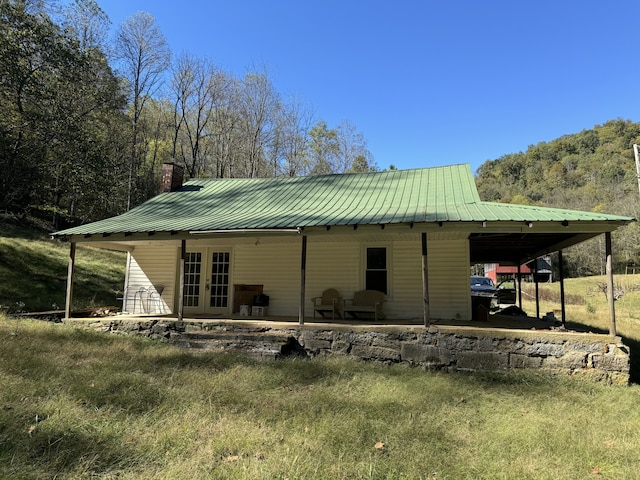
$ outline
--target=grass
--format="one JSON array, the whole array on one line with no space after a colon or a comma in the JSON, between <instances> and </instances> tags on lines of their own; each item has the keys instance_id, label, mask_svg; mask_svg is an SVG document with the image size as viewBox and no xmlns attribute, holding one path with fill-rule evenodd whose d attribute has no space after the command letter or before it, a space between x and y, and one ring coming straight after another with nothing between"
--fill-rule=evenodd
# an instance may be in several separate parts
<instances>
[{"instance_id":1,"label":"grass","mask_svg":"<svg viewBox=\"0 0 640 480\"><path fill-rule=\"evenodd\" d=\"M565 280L565 294L569 295L573 302L565 304L566 315L569 329L574 324L586 325L596 332L608 332L610 326L608 301L600 286L606 283L606 276L590 277L570 279ZM640 275L614 275L614 290L623 294L615 301L617 333L623 338L624 343L631 348L631 380L635 383L640 383ZM560 319L560 283L540 284L539 288L540 306L540 314L543 315L547 312L555 311L556 316ZM533 284L523 284L523 309L529 314L535 316L536 311L535 300L535 289Z\"/></svg>"},{"instance_id":2,"label":"grass","mask_svg":"<svg viewBox=\"0 0 640 480\"><path fill-rule=\"evenodd\" d=\"M19 227L0 219L0 229L3 233L0 237L0 311L14 313L64 309L69 251L69 244L49 239L45 231ZM125 253L79 246L76 255L76 268L74 286L74 308L88 308L98 306L115 306L117 291L122 289L124 283Z\"/></svg>"},{"instance_id":3,"label":"grass","mask_svg":"<svg viewBox=\"0 0 640 480\"><path fill-rule=\"evenodd\" d=\"M144 339L101 334L52 323L2 318L0 322L0 478L149 478L193 478L434 479L511 478L528 479L640 478L638 445L640 437L639 387L609 387L523 373L484 375L446 374L402 367L360 363L348 358L255 362L239 356L219 354L195 354Z\"/></svg>"},{"instance_id":4,"label":"grass","mask_svg":"<svg viewBox=\"0 0 640 480\"><path fill-rule=\"evenodd\" d=\"M216 478L225 479L534 479L639 478L640 386L609 387L568 378L551 378L524 372L473 375L431 372L406 367L361 363L349 358L277 361L262 364L240 356L210 353L196 354L150 340L78 330L67 325L10 318L0 312L0 479L116 479ZM69 245L51 242L42 234L10 227L0 238L0 304L25 303L24 310L47 309L63 300ZM110 305L123 282L124 259L121 254L79 247L78 305ZM603 278L567 279L566 290L573 302L567 306L568 321L584 323L599 331L608 328L608 311L604 295L597 288ZM616 302L618 331L632 348L632 373L640 371L636 352L640 352L640 276L615 277L626 293ZM558 309L558 284L543 285L541 313ZM534 314L536 304L526 299L524 309Z\"/></svg>"}]
</instances>

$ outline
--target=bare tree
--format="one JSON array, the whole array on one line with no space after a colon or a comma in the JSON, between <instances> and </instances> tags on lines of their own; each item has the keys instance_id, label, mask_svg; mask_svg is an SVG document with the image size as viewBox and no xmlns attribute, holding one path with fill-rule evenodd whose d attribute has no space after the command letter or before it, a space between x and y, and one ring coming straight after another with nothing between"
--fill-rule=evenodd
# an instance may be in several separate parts
<instances>
[{"instance_id":1,"label":"bare tree","mask_svg":"<svg viewBox=\"0 0 640 480\"><path fill-rule=\"evenodd\" d=\"M84 52L90 49L98 48L103 51L107 52L106 43L107 33L111 23L104 11L99 6L94 0L75 0L63 10L62 15L63 16L62 25L66 30L72 32L80 43L80 50Z\"/></svg>"},{"instance_id":2,"label":"bare tree","mask_svg":"<svg viewBox=\"0 0 640 480\"><path fill-rule=\"evenodd\" d=\"M153 16L144 12L138 12L123 22L116 37L115 44L116 51L124 73L129 82L132 105L131 117L132 129L129 181L129 192L127 204L127 209L131 208L132 198L134 194L134 179L145 152L141 149L140 128L140 119L147 100L156 94L162 83L162 76L168 67L170 60L170 50L164 36L158 27Z\"/></svg>"},{"instance_id":3,"label":"bare tree","mask_svg":"<svg viewBox=\"0 0 640 480\"><path fill-rule=\"evenodd\" d=\"M231 81L225 73L217 69L206 59L184 55L178 60L172 83L172 88L175 99L174 130L174 157L178 156L178 147L180 147L180 156L191 177L201 176L212 169L208 163L211 159L212 142L209 141L214 127L215 116L218 109L224 109L228 98Z\"/></svg>"},{"instance_id":4,"label":"bare tree","mask_svg":"<svg viewBox=\"0 0 640 480\"><path fill-rule=\"evenodd\" d=\"M363 172L376 170L372 155L367 148L367 143L363 134L357 130L354 124L348 121L342 121L336 129L337 137L338 151L336 155L336 161L334 168L334 173L355 172Z\"/></svg>"},{"instance_id":5,"label":"bare tree","mask_svg":"<svg viewBox=\"0 0 640 480\"><path fill-rule=\"evenodd\" d=\"M272 84L265 73L251 73L245 75L241 91L239 108L240 120L240 127L245 140L243 144L244 161L242 176L253 177L267 174L268 168L266 164L267 150L274 147L274 133L276 112L280 105L280 99Z\"/></svg>"},{"instance_id":6,"label":"bare tree","mask_svg":"<svg viewBox=\"0 0 640 480\"><path fill-rule=\"evenodd\" d=\"M306 171L308 164L307 159L307 155L309 140L309 133L313 119L313 114L310 110L306 109L300 101L292 98L289 102L285 103L279 111L277 133L279 135L280 153L280 157L274 161L274 173L277 177L281 175L288 176L294 176L303 175Z\"/></svg>"}]
</instances>

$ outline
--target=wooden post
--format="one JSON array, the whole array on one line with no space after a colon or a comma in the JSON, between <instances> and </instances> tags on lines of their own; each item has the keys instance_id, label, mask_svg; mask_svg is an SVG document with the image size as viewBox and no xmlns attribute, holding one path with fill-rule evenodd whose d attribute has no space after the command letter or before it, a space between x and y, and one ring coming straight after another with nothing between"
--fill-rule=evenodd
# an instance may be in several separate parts
<instances>
[{"instance_id":1,"label":"wooden post","mask_svg":"<svg viewBox=\"0 0 640 480\"><path fill-rule=\"evenodd\" d=\"M521 310L522 308L522 279L521 266L520 261L518 261L517 272L517 281L518 301L518 305Z\"/></svg>"},{"instance_id":2,"label":"wooden post","mask_svg":"<svg viewBox=\"0 0 640 480\"><path fill-rule=\"evenodd\" d=\"M540 318L540 310L539 293L538 262L538 258L534 258L534 278L535 286L536 308L536 318Z\"/></svg>"},{"instance_id":3,"label":"wooden post","mask_svg":"<svg viewBox=\"0 0 640 480\"><path fill-rule=\"evenodd\" d=\"M562 325L565 326L566 322L565 294L564 283L564 267L562 249L557 253L559 253L559 263L560 285L560 290L561 312L561 317Z\"/></svg>"},{"instance_id":4,"label":"wooden post","mask_svg":"<svg viewBox=\"0 0 640 480\"><path fill-rule=\"evenodd\" d=\"M302 239L301 266L300 289L299 319L299 325L304 325L305 305L305 293L306 271L307 242L307 236L303 234Z\"/></svg>"},{"instance_id":5,"label":"wooden post","mask_svg":"<svg viewBox=\"0 0 640 480\"><path fill-rule=\"evenodd\" d=\"M181 255L179 269L179 280L178 303L178 321L183 321L184 311L184 296L185 274L186 252L186 240L182 239L181 242Z\"/></svg>"},{"instance_id":6,"label":"wooden post","mask_svg":"<svg viewBox=\"0 0 640 480\"><path fill-rule=\"evenodd\" d=\"M73 287L75 264L76 249L76 245L75 241L70 243L70 248L68 266L67 283L65 303L65 319L69 319L71 314L72 309L73 293Z\"/></svg>"},{"instance_id":7,"label":"wooden post","mask_svg":"<svg viewBox=\"0 0 640 480\"><path fill-rule=\"evenodd\" d=\"M423 231L422 236L422 271L423 293L423 306L424 326L428 327L430 323L430 302L429 297L428 274L428 261L427 238L427 233Z\"/></svg>"},{"instance_id":8,"label":"wooden post","mask_svg":"<svg viewBox=\"0 0 640 480\"><path fill-rule=\"evenodd\" d=\"M610 319L610 335L615 336L617 335L615 310L614 285L612 261L612 246L611 233L606 231L605 236L606 264L607 286L608 295L607 295L609 307Z\"/></svg>"}]
</instances>

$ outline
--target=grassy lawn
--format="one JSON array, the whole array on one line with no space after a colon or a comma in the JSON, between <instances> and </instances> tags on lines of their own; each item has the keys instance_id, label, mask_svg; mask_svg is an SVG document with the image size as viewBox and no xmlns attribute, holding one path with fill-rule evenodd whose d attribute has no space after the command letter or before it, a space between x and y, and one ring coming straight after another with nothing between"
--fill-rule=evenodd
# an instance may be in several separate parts
<instances>
[{"instance_id":1,"label":"grassy lawn","mask_svg":"<svg viewBox=\"0 0 640 480\"><path fill-rule=\"evenodd\" d=\"M50 241L46 235L6 228L0 238L0 341L0 479L140 479L480 479L640 479L640 386L613 387L522 372L474 375L431 372L411 368L358 362L348 358L256 362L240 356L190 352L149 340L74 329L67 325L9 318L1 310L47 310L64 303L68 245ZM125 258L122 254L79 247L75 307L111 305L123 282ZM566 280L568 321L588 325L596 331L609 328L606 299L598 286L603 277ZM640 338L640 275L615 277L624 294L617 302L618 332L632 348L632 369L638 383ZM542 285L541 313L558 309L558 284ZM535 303L525 295L524 310L535 315Z\"/></svg>"},{"instance_id":2,"label":"grassy lawn","mask_svg":"<svg viewBox=\"0 0 640 480\"><path fill-rule=\"evenodd\" d=\"M360 363L347 358L281 361L258 363L234 355L196 354L147 340L78 330L62 324L0 318L0 478L242 478L346 478L474 479L478 478L559 479L609 478L640 478L640 407L640 387L609 387L523 373L487 375L444 374L403 367Z\"/></svg>"},{"instance_id":3,"label":"grassy lawn","mask_svg":"<svg viewBox=\"0 0 640 480\"><path fill-rule=\"evenodd\" d=\"M69 244L51 240L45 232L17 227L0 220L0 307L0 311L12 313L56 310L64 309L69 251ZM124 283L124 272L126 264L126 254L83 246L79 246L76 255L76 271L74 285L74 308L88 308L98 306L116 306L117 290L122 290Z\"/></svg>"},{"instance_id":4,"label":"grassy lawn","mask_svg":"<svg viewBox=\"0 0 640 480\"><path fill-rule=\"evenodd\" d=\"M606 297L600 286L606 283L606 276L596 276L583 278L567 279L565 285L567 327L571 328L574 323L588 326L595 332L608 332L610 323L609 316L609 309ZM615 303L617 332L623 339L625 344L631 347L631 378L634 383L640 383L640 275L614 275L614 289L622 294ZM560 319L560 283L551 284L540 284L539 288L540 306L540 314L542 315L553 310ZM535 298L535 289L533 284L523 284L523 309L530 315L535 316L536 311Z\"/></svg>"}]
</instances>

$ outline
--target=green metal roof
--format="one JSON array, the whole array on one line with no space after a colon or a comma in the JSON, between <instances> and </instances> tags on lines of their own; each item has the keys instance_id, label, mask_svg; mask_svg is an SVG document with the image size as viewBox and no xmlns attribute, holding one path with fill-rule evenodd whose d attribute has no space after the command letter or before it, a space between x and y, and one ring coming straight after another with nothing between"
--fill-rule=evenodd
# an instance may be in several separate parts
<instances>
[{"instance_id":1,"label":"green metal roof","mask_svg":"<svg viewBox=\"0 0 640 480\"><path fill-rule=\"evenodd\" d=\"M315 226L364 225L434 222L529 221L609 221L625 223L633 218L589 212L484 202L480 200L469 164L429 168L382 172L302 177L218 179L195 179L187 182L179 191L163 193L122 215L57 232L57 236L149 232L303 228Z\"/></svg>"}]
</instances>

